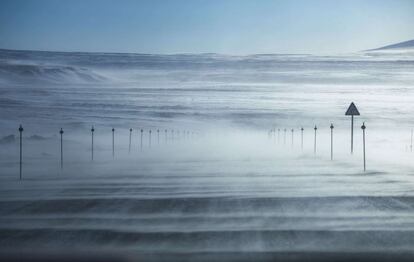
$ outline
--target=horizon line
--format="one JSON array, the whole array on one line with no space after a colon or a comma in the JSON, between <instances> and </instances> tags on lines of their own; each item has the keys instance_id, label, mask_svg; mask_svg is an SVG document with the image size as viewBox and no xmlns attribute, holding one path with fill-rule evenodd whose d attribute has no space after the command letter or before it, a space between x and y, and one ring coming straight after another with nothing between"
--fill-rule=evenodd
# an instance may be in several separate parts
<instances>
[{"instance_id":1,"label":"horizon line","mask_svg":"<svg viewBox=\"0 0 414 262\"><path fill-rule=\"evenodd\" d=\"M201 52L197 53L193 52L182 52L160 53L139 52L119 51L79 51L57 50L31 49L20 49L6 48L0 47L0 51L6 51L29 52L43 52L48 53L46 52L61 53L75 53L106 54L120 54L143 55L163 55L167 56L180 55L206 55L210 54L213 55L233 56L235 57L240 56L275 55L292 55L290 56L299 55L308 55L312 56L325 55L344 55L358 53L366 51L367 50L362 50L350 52L337 52L315 53L308 53L302 52L294 53L290 52L284 53L283 52L277 53L252 53L238 54L211 52Z\"/></svg>"},{"instance_id":2,"label":"horizon line","mask_svg":"<svg viewBox=\"0 0 414 262\"><path fill-rule=\"evenodd\" d=\"M0 50L11 51L19 51L24 52L22 51L35 52L43 52L66 53L81 53L104 54L124 54L147 55L164 55L168 56L177 55L208 55L206 54L229 56L243 56L266 55L316 55L314 56L325 54L349 54L365 52L378 50L384 48L398 44L413 41L414 39L396 42L379 47L368 49L361 50L350 52L330 52L317 54L313 53L308 53L302 52L294 53L290 52L286 53L281 52L279 53L256 53L234 54L227 53L207 52L202 52L198 53L190 52L182 52L160 53L134 52L124 51L77 51L59 50L25 49L20 49L6 48L0 47Z\"/></svg>"}]
</instances>

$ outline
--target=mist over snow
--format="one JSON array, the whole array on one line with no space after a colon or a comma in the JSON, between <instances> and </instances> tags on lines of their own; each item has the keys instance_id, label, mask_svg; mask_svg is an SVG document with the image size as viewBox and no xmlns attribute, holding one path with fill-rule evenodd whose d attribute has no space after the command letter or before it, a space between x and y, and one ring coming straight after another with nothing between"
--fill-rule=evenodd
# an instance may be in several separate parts
<instances>
[{"instance_id":1,"label":"mist over snow","mask_svg":"<svg viewBox=\"0 0 414 262\"><path fill-rule=\"evenodd\" d=\"M409 52L360 52L355 54L330 56L268 54L237 56L215 54L177 54L173 55L47 52L0 50L0 236L0 250L44 250L106 251L132 254L153 253L217 253L298 251L303 252L413 251L414 245L414 163L410 145L410 133L414 125L414 55ZM351 102L355 102L362 116L355 117L355 153L350 155L350 117L344 113ZM362 170L362 132L360 127L364 121L367 127L367 173ZM18 128L23 124L23 181L18 180L19 154ZM64 130L64 168L60 169L60 127ZM330 160L330 123L334 124L334 161ZM91 130L94 125L94 162L91 161ZM112 155L112 128L115 128L115 156ZM314 129L317 125L317 149L314 155ZM304 127L304 145L302 150L300 127ZM129 131L131 127L131 149L129 153Z\"/></svg>"}]
</instances>

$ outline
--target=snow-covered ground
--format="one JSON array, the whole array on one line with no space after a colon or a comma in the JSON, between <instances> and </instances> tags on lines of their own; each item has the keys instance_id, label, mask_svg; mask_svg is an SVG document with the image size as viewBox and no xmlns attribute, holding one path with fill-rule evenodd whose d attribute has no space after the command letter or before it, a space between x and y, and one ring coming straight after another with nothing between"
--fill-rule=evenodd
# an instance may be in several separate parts
<instances>
[{"instance_id":1,"label":"snow-covered ground","mask_svg":"<svg viewBox=\"0 0 414 262\"><path fill-rule=\"evenodd\" d=\"M155 55L34 52L0 50L0 250L5 251L89 250L157 254L180 252L189 253L319 251L340 252L412 251L414 247L414 153L410 152L410 137L414 122L414 57L410 52L392 53L370 52L338 56L277 55L228 56L213 54ZM350 118L343 114L353 100L362 115L355 118L355 153L350 155ZM367 124L367 172L362 171L362 132L360 128L363 121ZM19 180L19 160L18 125L23 124L23 181ZM60 169L60 128L64 129L64 168ZM334 161L330 160L330 123L334 124ZM94 161L91 161L91 125L95 127ZM115 127L115 157L112 156L112 127ZM314 125L318 125L316 154L314 154ZM129 128L133 128L131 150L129 154ZM302 150L300 129L304 126L304 145Z\"/></svg>"}]
</instances>

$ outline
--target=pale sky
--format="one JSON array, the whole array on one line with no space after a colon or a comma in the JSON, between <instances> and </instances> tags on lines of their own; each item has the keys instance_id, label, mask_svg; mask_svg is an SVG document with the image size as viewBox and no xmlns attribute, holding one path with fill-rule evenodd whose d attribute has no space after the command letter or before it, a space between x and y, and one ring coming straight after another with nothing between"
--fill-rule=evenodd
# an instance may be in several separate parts
<instances>
[{"instance_id":1,"label":"pale sky","mask_svg":"<svg viewBox=\"0 0 414 262\"><path fill-rule=\"evenodd\" d=\"M60 0L0 0L0 48L40 50L152 53L202 53L209 52L229 54L278 53L345 53L374 48L393 43L414 39L414 0L244 0Z\"/></svg>"}]
</instances>

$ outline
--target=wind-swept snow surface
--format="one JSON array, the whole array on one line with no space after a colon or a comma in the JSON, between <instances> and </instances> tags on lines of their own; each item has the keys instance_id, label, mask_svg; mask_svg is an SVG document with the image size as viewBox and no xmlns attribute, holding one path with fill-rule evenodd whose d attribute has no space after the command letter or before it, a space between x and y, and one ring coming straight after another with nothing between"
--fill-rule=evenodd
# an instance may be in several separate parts
<instances>
[{"instance_id":1,"label":"wind-swept snow surface","mask_svg":"<svg viewBox=\"0 0 414 262\"><path fill-rule=\"evenodd\" d=\"M274 55L230 56L212 54L191 55L106 54L39 52L1 50L0 59L0 251L5 252L27 252L64 253L70 252L105 253L149 259L165 259L172 255L192 255L194 259L249 258L248 254L270 259L284 252L313 253L390 253L400 256L414 250L414 164L410 136L414 123L414 59L408 54L380 54L366 53L344 56ZM354 154L350 155L350 118L343 114L352 101L362 115L355 118ZM362 168L362 121L367 125L367 173ZM19 124L23 124L23 179L19 181ZM334 161L330 160L330 123L334 124ZM60 128L63 128L63 169L60 168ZM91 130L94 125L94 161L91 160ZM317 147L314 155L314 129L317 124ZM114 126L114 158L112 154L112 131ZM129 154L129 128L133 129ZM302 149L300 127L304 128Z\"/></svg>"}]
</instances>

